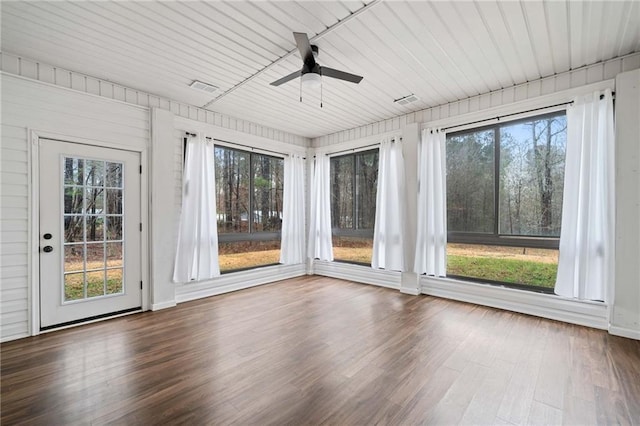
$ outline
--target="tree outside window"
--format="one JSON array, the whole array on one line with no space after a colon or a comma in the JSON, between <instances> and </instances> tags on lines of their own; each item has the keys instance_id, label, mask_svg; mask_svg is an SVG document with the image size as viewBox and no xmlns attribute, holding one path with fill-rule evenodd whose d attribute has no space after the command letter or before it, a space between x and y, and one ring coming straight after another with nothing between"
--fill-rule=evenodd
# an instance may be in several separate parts
<instances>
[{"instance_id":1,"label":"tree outside window","mask_svg":"<svg viewBox=\"0 0 640 426\"><path fill-rule=\"evenodd\" d=\"M280 253L280 233L282 221L284 170L284 160L280 158L219 146L215 146L215 155L217 223L219 238L219 259L221 271L230 271L279 263Z\"/></svg>"},{"instance_id":2,"label":"tree outside window","mask_svg":"<svg viewBox=\"0 0 640 426\"><path fill-rule=\"evenodd\" d=\"M378 150L376 149L330 158L331 219L333 239L334 259L340 261L370 265L373 247L373 237L376 209L378 166Z\"/></svg>"},{"instance_id":3,"label":"tree outside window","mask_svg":"<svg viewBox=\"0 0 640 426\"><path fill-rule=\"evenodd\" d=\"M447 183L448 253L448 275L473 278L490 282L510 283L548 288L554 287L557 267L557 249L561 226L566 143L566 116L565 111L447 135Z\"/></svg>"}]
</instances>

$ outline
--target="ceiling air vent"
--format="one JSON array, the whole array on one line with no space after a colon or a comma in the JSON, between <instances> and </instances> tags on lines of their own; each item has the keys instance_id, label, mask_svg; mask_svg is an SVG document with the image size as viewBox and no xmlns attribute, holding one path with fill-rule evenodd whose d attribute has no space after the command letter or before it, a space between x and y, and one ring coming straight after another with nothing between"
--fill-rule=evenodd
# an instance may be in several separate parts
<instances>
[{"instance_id":1,"label":"ceiling air vent","mask_svg":"<svg viewBox=\"0 0 640 426\"><path fill-rule=\"evenodd\" d=\"M420 99L415 95L413 94L406 96L395 100L393 101L399 105L405 105L416 101Z\"/></svg>"},{"instance_id":2,"label":"ceiling air vent","mask_svg":"<svg viewBox=\"0 0 640 426\"><path fill-rule=\"evenodd\" d=\"M196 80L191 83L190 87L207 93L212 94L218 91L218 87L205 83Z\"/></svg>"}]
</instances>

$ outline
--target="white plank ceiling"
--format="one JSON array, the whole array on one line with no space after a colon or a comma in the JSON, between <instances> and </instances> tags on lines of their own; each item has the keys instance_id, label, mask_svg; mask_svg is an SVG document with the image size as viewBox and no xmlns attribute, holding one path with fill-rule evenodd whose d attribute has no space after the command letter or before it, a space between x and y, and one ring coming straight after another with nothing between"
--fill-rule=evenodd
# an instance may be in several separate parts
<instances>
[{"instance_id":1,"label":"white plank ceiling","mask_svg":"<svg viewBox=\"0 0 640 426\"><path fill-rule=\"evenodd\" d=\"M586 65L640 51L640 1L398 1L368 0L364 1L338 1L88 2L1 2L2 50L96 77L303 136L316 137L556 74ZM320 47L320 64L365 76L359 85L326 78L322 87L323 105L320 109L320 89L303 89L301 103L299 79L275 88L268 83L300 68L301 61L293 40L292 31L304 32ZM212 96L187 87L195 79L219 86L219 94ZM399 107L393 100L411 94L418 95L420 101Z\"/></svg>"}]
</instances>

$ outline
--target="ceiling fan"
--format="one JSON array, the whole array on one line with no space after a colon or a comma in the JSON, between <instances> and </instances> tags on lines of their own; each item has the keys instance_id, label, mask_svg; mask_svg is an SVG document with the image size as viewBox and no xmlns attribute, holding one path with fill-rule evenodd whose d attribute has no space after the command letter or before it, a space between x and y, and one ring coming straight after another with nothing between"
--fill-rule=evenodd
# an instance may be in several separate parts
<instances>
[{"instance_id":1,"label":"ceiling fan","mask_svg":"<svg viewBox=\"0 0 640 426\"><path fill-rule=\"evenodd\" d=\"M279 86L300 76L303 83L310 83L310 85L320 85L322 75L328 77L358 84L364 77L320 65L316 61L318 53L318 47L310 44L307 34L305 33L294 32L293 34L299 51L303 61L303 65L301 69L279 79L269 84L275 86Z\"/></svg>"}]
</instances>

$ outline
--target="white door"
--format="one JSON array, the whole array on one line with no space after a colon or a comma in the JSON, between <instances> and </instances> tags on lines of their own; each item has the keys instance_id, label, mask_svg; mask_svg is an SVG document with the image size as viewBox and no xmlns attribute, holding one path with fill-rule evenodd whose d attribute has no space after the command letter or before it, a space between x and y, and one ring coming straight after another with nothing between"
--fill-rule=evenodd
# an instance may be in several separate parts
<instances>
[{"instance_id":1,"label":"white door","mask_svg":"<svg viewBox=\"0 0 640 426\"><path fill-rule=\"evenodd\" d=\"M92 319L141 307L141 198L140 153L44 139L39 140L39 150L40 308L40 327L44 328Z\"/></svg>"}]
</instances>

